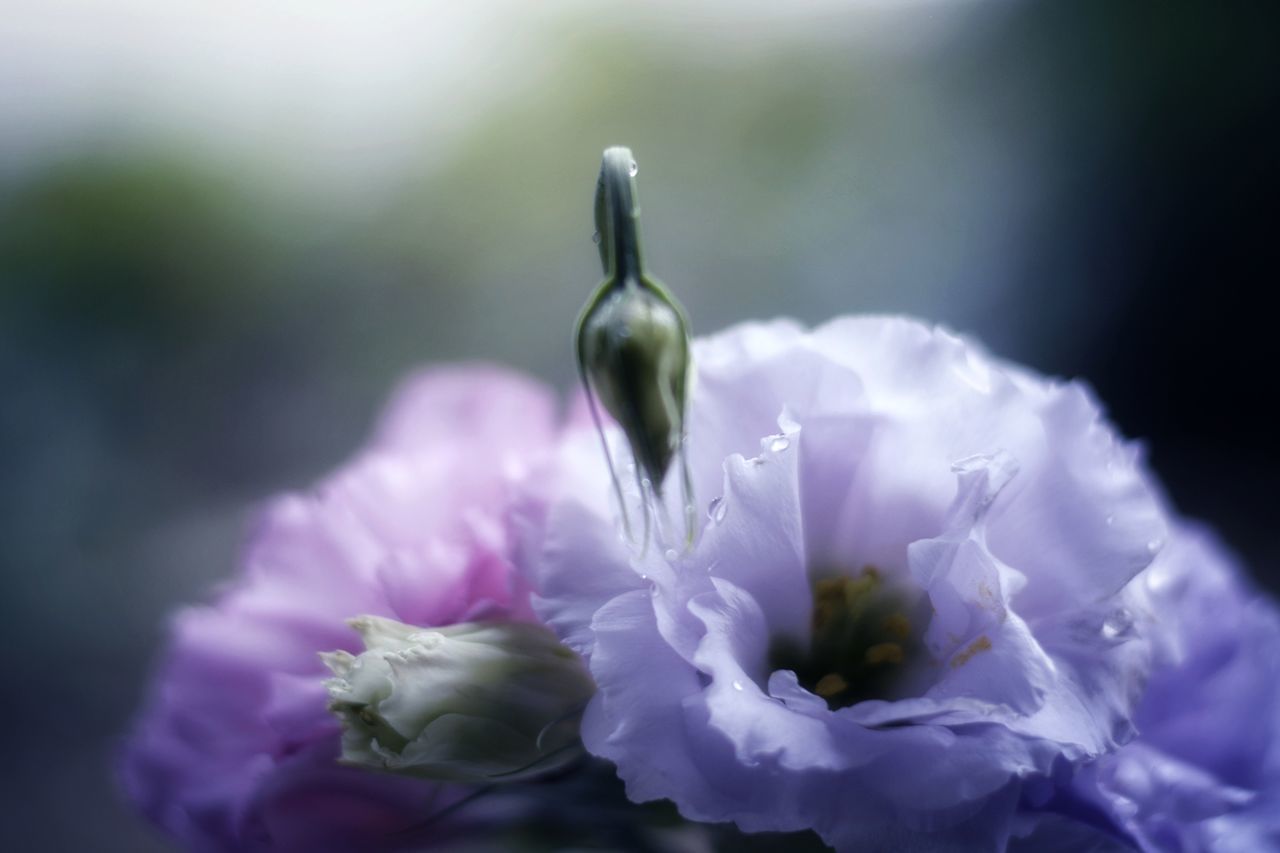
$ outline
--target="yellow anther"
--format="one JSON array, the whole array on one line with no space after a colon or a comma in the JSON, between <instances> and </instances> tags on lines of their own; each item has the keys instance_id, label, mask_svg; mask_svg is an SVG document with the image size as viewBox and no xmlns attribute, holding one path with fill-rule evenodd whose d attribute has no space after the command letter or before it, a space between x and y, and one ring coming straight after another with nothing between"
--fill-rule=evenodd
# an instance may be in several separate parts
<instances>
[{"instance_id":1,"label":"yellow anther","mask_svg":"<svg viewBox=\"0 0 1280 853\"><path fill-rule=\"evenodd\" d=\"M898 664L902 663L904 659L904 650L899 644L892 642L885 642L872 645L866 650L865 659L868 664L876 665L885 663Z\"/></svg>"},{"instance_id":2,"label":"yellow anther","mask_svg":"<svg viewBox=\"0 0 1280 853\"><path fill-rule=\"evenodd\" d=\"M861 576L855 579L848 579L844 589L845 605L851 609L866 604L866 596L874 592L880 585L880 579L877 573L869 569Z\"/></svg>"},{"instance_id":3,"label":"yellow anther","mask_svg":"<svg viewBox=\"0 0 1280 853\"><path fill-rule=\"evenodd\" d=\"M822 630L842 610L846 607L846 586L849 580L842 576L820 579L815 583L814 592L814 606L812 623L815 630Z\"/></svg>"},{"instance_id":4,"label":"yellow anther","mask_svg":"<svg viewBox=\"0 0 1280 853\"><path fill-rule=\"evenodd\" d=\"M773 668L794 670L801 684L823 699L832 708L846 707L869 698L880 698L891 695L912 666L921 643L920 629L928 623L928 614L917 614L918 602L874 566L865 566L855 573L825 573L812 579L813 600L812 629L807 650L798 644L777 644L769 651Z\"/></svg>"},{"instance_id":5,"label":"yellow anther","mask_svg":"<svg viewBox=\"0 0 1280 853\"><path fill-rule=\"evenodd\" d=\"M819 696L825 699L829 699L847 690L849 686L847 681L840 674L832 672L822 677L817 683L814 688L814 692Z\"/></svg>"},{"instance_id":6,"label":"yellow anther","mask_svg":"<svg viewBox=\"0 0 1280 853\"><path fill-rule=\"evenodd\" d=\"M909 619L902 613L895 612L886 617L883 621L882 626L885 633L897 640L905 640L909 638L911 634L911 624Z\"/></svg>"},{"instance_id":7,"label":"yellow anther","mask_svg":"<svg viewBox=\"0 0 1280 853\"><path fill-rule=\"evenodd\" d=\"M950 665L953 668L957 668L965 664L976 655L981 652L989 650L993 647L990 640L986 635L982 635L971 643L964 650L960 652L951 660Z\"/></svg>"},{"instance_id":8,"label":"yellow anther","mask_svg":"<svg viewBox=\"0 0 1280 853\"><path fill-rule=\"evenodd\" d=\"M832 600L841 601L844 597L844 588L849 579L842 576L818 579L814 586L814 599L819 602Z\"/></svg>"}]
</instances>

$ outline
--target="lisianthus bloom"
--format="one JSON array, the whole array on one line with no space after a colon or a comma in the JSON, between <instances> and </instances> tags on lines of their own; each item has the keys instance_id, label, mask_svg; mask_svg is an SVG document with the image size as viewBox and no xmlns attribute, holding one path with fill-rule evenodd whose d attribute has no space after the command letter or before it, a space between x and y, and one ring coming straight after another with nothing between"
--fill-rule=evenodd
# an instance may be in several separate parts
<instances>
[{"instance_id":1,"label":"lisianthus bloom","mask_svg":"<svg viewBox=\"0 0 1280 853\"><path fill-rule=\"evenodd\" d=\"M341 726L328 710L322 650L361 651L360 637L345 621L358 613L384 617L419 626L437 626L478 619L518 619L528 616L527 595L515 595L503 511L512 484L554 435L554 401L547 391L526 379L494 369L475 367L428 371L407 382L390 404L369 447L310 493L281 497L266 507L244 557L242 575L210 605L185 609L174 619L171 643L122 759L121 778L128 794L152 820L194 849L375 849L406 844L404 832L469 793L465 787L386 775L339 765Z\"/></svg>"},{"instance_id":2,"label":"lisianthus bloom","mask_svg":"<svg viewBox=\"0 0 1280 853\"><path fill-rule=\"evenodd\" d=\"M1000 848L1027 784L1112 751L1126 740L1150 651L1136 636L1129 581L1150 563L1167 537L1165 516L1144 475L1137 449L1119 440L1083 385L1051 381L993 359L971 342L903 318L841 318L809 331L789 322L745 325L695 342L688 449L696 494L707 503L706 519L692 548L631 547L617 535L606 470L594 436L583 430L565 438L552 472L530 480L520 561L536 589L536 612L586 658L599 689L582 722L587 749L614 762L633 801L669 798L692 820L733 822L746 831L813 830L839 850Z\"/></svg>"},{"instance_id":3,"label":"lisianthus bloom","mask_svg":"<svg viewBox=\"0 0 1280 853\"><path fill-rule=\"evenodd\" d=\"M1181 527L1149 570L1136 581L1155 655L1150 681L1135 716L1139 736L1123 748L1084 768L1045 808L1100 829L1145 851L1245 851L1280 850L1280 615L1273 602L1253 590L1235 561L1206 530Z\"/></svg>"}]
</instances>

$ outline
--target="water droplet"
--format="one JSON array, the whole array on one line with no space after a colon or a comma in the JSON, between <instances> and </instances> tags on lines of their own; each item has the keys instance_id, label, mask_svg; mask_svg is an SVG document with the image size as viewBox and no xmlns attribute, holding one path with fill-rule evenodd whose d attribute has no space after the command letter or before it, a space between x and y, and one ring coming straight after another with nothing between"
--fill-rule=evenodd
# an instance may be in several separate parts
<instances>
[{"instance_id":1,"label":"water droplet","mask_svg":"<svg viewBox=\"0 0 1280 853\"><path fill-rule=\"evenodd\" d=\"M1102 634L1105 639L1114 640L1128 634L1133 625L1133 615L1126 609L1122 608L1113 612L1104 622L1102 628Z\"/></svg>"},{"instance_id":2,"label":"water droplet","mask_svg":"<svg viewBox=\"0 0 1280 853\"><path fill-rule=\"evenodd\" d=\"M674 549L667 549L664 554L664 556L668 562L673 562L677 560L680 554Z\"/></svg>"},{"instance_id":3,"label":"water droplet","mask_svg":"<svg viewBox=\"0 0 1280 853\"><path fill-rule=\"evenodd\" d=\"M1167 567L1158 564L1145 572L1147 586L1150 591L1158 595L1175 594L1185 586L1186 581L1185 576L1176 575L1170 572Z\"/></svg>"},{"instance_id":4,"label":"water droplet","mask_svg":"<svg viewBox=\"0 0 1280 853\"><path fill-rule=\"evenodd\" d=\"M1148 541L1146 546L1149 553L1154 555L1160 551L1163 545L1163 540L1157 539L1153 539Z\"/></svg>"},{"instance_id":5,"label":"water droplet","mask_svg":"<svg viewBox=\"0 0 1280 853\"><path fill-rule=\"evenodd\" d=\"M773 438L769 444L769 450L776 453L782 452L788 448L790 443L789 439L786 436L780 435Z\"/></svg>"},{"instance_id":6,"label":"water droplet","mask_svg":"<svg viewBox=\"0 0 1280 853\"><path fill-rule=\"evenodd\" d=\"M601 240L601 236L599 231L595 231L592 235L592 243L599 244Z\"/></svg>"},{"instance_id":7,"label":"water droplet","mask_svg":"<svg viewBox=\"0 0 1280 853\"><path fill-rule=\"evenodd\" d=\"M732 684L733 689L740 692L744 690L744 687L740 681L734 680Z\"/></svg>"},{"instance_id":8,"label":"water droplet","mask_svg":"<svg viewBox=\"0 0 1280 853\"><path fill-rule=\"evenodd\" d=\"M711 501L708 511L709 518L716 524L722 523L727 514L727 506L722 497L717 497Z\"/></svg>"},{"instance_id":9,"label":"water droplet","mask_svg":"<svg viewBox=\"0 0 1280 853\"><path fill-rule=\"evenodd\" d=\"M636 161L632 160L629 167L629 172L630 176L635 177L638 173L638 164Z\"/></svg>"},{"instance_id":10,"label":"water droplet","mask_svg":"<svg viewBox=\"0 0 1280 853\"><path fill-rule=\"evenodd\" d=\"M1105 522L1108 527L1113 526L1115 521L1115 516L1110 514L1106 516Z\"/></svg>"},{"instance_id":11,"label":"water droplet","mask_svg":"<svg viewBox=\"0 0 1280 853\"><path fill-rule=\"evenodd\" d=\"M640 579L647 582L649 580L649 576L643 573L640 575Z\"/></svg>"}]
</instances>

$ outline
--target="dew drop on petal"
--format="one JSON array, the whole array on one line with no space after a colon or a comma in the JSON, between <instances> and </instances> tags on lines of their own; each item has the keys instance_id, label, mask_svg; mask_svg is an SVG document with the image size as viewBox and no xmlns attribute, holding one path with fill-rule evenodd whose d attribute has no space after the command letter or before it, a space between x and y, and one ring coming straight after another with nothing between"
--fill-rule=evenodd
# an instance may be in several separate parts
<instances>
[{"instance_id":1,"label":"dew drop on petal","mask_svg":"<svg viewBox=\"0 0 1280 853\"><path fill-rule=\"evenodd\" d=\"M674 549L667 549L664 554L665 559L669 562L673 562L677 560L679 556L678 552Z\"/></svg>"},{"instance_id":2,"label":"dew drop on petal","mask_svg":"<svg viewBox=\"0 0 1280 853\"><path fill-rule=\"evenodd\" d=\"M601 240L601 236L599 231L595 231L592 235L592 243L599 244Z\"/></svg>"},{"instance_id":3,"label":"dew drop on petal","mask_svg":"<svg viewBox=\"0 0 1280 853\"><path fill-rule=\"evenodd\" d=\"M1163 541L1159 539L1153 539L1148 541L1146 546L1149 553L1154 555L1160 551L1163 545Z\"/></svg>"},{"instance_id":4,"label":"dew drop on petal","mask_svg":"<svg viewBox=\"0 0 1280 853\"><path fill-rule=\"evenodd\" d=\"M1106 516L1105 522L1108 527L1113 526L1115 522L1115 515L1110 514Z\"/></svg>"},{"instance_id":5,"label":"dew drop on petal","mask_svg":"<svg viewBox=\"0 0 1280 853\"><path fill-rule=\"evenodd\" d=\"M741 682L737 680L733 680L732 685L733 689L740 692L744 690L744 688Z\"/></svg>"},{"instance_id":6,"label":"dew drop on petal","mask_svg":"<svg viewBox=\"0 0 1280 853\"><path fill-rule=\"evenodd\" d=\"M711 501L708 510L708 517L716 524L723 522L727 514L727 505L722 497L717 497Z\"/></svg>"},{"instance_id":7,"label":"dew drop on petal","mask_svg":"<svg viewBox=\"0 0 1280 853\"><path fill-rule=\"evenodd\" d=\"M1102 628L1102 636L1109 640L1114 640L1128 634L1133 625L1133 616L1127 609L1121 608L1110 614L1104 622Z\"/></svg>"},{"instance_id":8,"label":"dew drop on petal","mask_svg":"<svg viewBox=\"0 0 1280 853\"><path fill-rule=\"evenodd\" d=\"M782 452L788 448L790 443L789 439L785 436L780 435L775 437L769 442L769 451L776 453Z\"/></svg>"},{"instance_id":9,"label":"dew drop on petal","mask_svg":"<svg viewBox=\"0 0 1280 853\"><path fill-rule=\"evenodd\" d=\"M632 160L630 164L629 171L630 176L635 177L638 173L638 164L636 161Z\"/></svg>"},{"instance_id":10,"label":"dew drop on petal","mask_svg":"<svg viewBox=\"0 0 1280 853\"><path fill-rule=\"evenodd\" d=\"M1186 585L1186 578L1169 571L1168 567L1157 564L1143 573L1146 577L1147 588L1152 592L1159 595L1174 595Z\"/></svg>"}]
</instances>

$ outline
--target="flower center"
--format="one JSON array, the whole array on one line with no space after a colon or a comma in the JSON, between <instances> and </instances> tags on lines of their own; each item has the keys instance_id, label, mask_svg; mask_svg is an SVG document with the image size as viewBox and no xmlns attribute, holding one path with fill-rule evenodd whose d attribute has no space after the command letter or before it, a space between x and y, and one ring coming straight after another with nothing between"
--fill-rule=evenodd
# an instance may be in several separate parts
<instances>
[{"instance_id":1,"label":"flower center","mask_svg":"<svg viewBox=\"0 0 1280 853\"><path fill-rule=\"evenodd\" d=\"M831 709L846 707L867 699L897 699L913 663L923 657L922 635L931 614L926 597L887 584L879 570L869 566L855 577L842 575L820 578L814 583L811 634L808 648L792 639L777 639L770 648L771 668L794 670L800 684L825 700Z\"/></svg>"}]
</instances>

